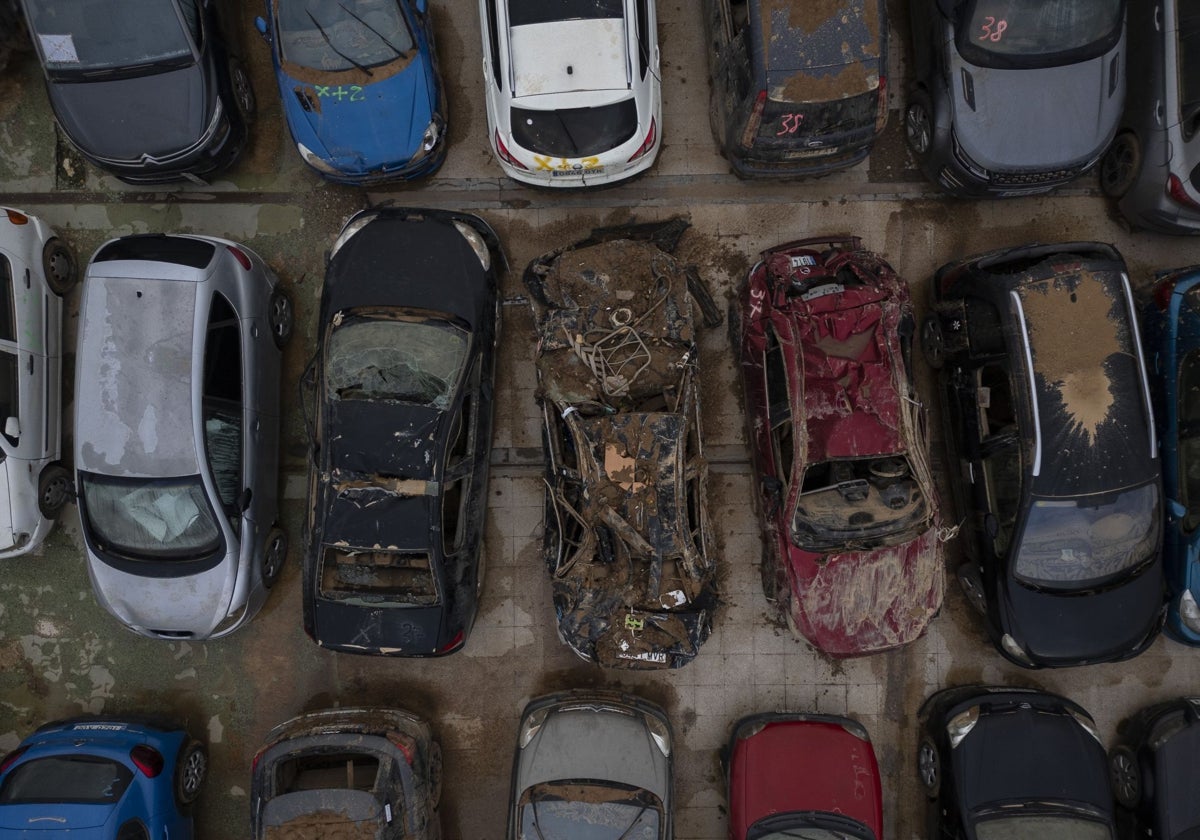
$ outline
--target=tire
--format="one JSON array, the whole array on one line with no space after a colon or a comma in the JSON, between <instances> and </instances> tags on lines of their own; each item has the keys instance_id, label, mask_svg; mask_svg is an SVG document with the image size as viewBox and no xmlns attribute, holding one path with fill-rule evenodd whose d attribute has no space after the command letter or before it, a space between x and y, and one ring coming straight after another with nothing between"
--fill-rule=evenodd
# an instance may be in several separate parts
<instances>
[{"instance_id":1,"label":"tire","mask_svg":"<svg viewBox=\"0 0 1200 840\"><path fill-rule=\"evenodd\" d=\"M1121 806L1131 809L1136 808L1142 799L1140 772L1136 756L1129 746L1118 746L1109 753L1109 776L1114 797Z\"/></svg>"},{"instance_id":2,"label":"tire","mask_svg":"<svg viewBox=\"0 0 1200 840\"><path fill-rule=\"evenodd\" d=\"M932 111L928 96L924 91L914 91L906 107L904 121L905 136L908 146L919 159L924 160L931 153L933 142L933 130Z\"/></svg>"},{"instance_id":3,"label":"tire","mask_svg":"<svg viewBox=\"0 0 1200 840\"><path fill-rule=\"evenodd\" d=\"M38 504L41 515L47 519L55 519L66 503L74 497L74 491L70 471L58 464L51 464L44 468L39 477L38 486Z\"/></svg>"},{"instance_id":4,"label":"tire","mask_svg":"<svg viewBox=\"0 0 1200 840\"><path fill-rule=\"evenodd\" d=\"M987 612L987 604L986 595L983 589L981 580L976 572L970 568L970 564L961 564L957 570L957 577L961 588L969 604L979 613L986 616Z\"/></svg>"},{"instance_id":5,"label":"tire","mask_svg":"<svg viewBox=\"0 0 1200 840\"><path fill-rule=\"evenodd\" d=\"M264 587L270 590L277 581L285 565L288 545L287 535L277 526L271 529L267 538L262 557L261 577Z\"/></svg>"},{"instance_id":6,"label":"tire","mask_svg":"<svg viewBox=\"0 0 1200 840\"><path fill-rule=\"evenodd\" d=\"M922 319L920 333L920 342L923 356L930 367L936 370L940 369L944 366L946 357L944 336L939 316L935 313L929 313Z\"/></svg>"},{"instance_id":7,"label":"tire","mask_svg":"<svg viewBox=\"0 0 1200 840\"><path fill-rule=\"evenodd\" d=\"M441 747L437 741L432 741L430 748L428 779L431 808L436 809L439 805L442 792L443 762Z\"/></svg>"},{"instance_id":8,"label":"tire","mask_svg":"<svg viewBox=\"0 0 1200 840\"><path fill-rule=\"evenodd\" d=\"M1099 179L1102 192L1110 198L1117 199L1123 197L1134 184L1142 168L1143 158L1140 141L1133 132L1127 131L1118 134L1102 158L1099 169Z\"/></svg>"},{"instance_id":9,"label":"tire","mask_svg":"<svg viewBox=\"0 0 1200 840\"><path fill-rule=\"evenodd\" d=\"M230 65L230 81L235 101L244 121L248 125L254 123L256 116L256 99L248 73L241 61L234 59Z\"/></svg>"},{"instance_id":10,"label":"tire","mask_svg":"<svg viewBox=\"0 0 1200 840\"><path fill-rule=\"evenodd\" d=\"M50 239L45 245L43 251L43 270L47 284L54 293L60 297L66 294L76 282L77 276L76 262L71 252L60 239L56 237Z\"/></svg>"},{"instance_id":11,"label":"tire","mask_svg":"<svg viewBox=\"0 0 1200 840\"><path fill-rule=\"evenodd\" d=\"M295 320L294 310L290 296L278 286L272 292L269 300L267 317L273 340L277 348L282 349L289 341L294 330Z\"/></svg>"},{"instance_id":12,"label":"tire","mask_svg":"<svg viewBox=\"0 0 1200 840\"><path fill-rule=\"evenodd\" d=\"M192 805L199 796L208 768L208 758L204 745L197 741L190 739L182 749L176 764L174 783L176 801L181 808Z\"/></svg>"},{"instance_id":13,"label":"tire","mask_svg":"<svg viewBox=\"0 0 1200 840\"><path fill-rule=\"evenodd\" d=\"M940 788L940 759L935 745L930 737L924 736L918 749L917 760L918 778L926 794L930 798L936 797Z\"/></svg>"}]
</instances>

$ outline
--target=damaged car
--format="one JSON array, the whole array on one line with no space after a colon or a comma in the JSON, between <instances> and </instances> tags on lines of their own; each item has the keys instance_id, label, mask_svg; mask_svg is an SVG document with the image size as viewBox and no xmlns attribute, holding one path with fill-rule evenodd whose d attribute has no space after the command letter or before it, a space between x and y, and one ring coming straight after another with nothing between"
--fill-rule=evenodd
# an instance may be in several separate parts
<instances>
[{"instance_id":1,"label":"damaged car","mask_svg":"<svg viewBox=\"0 0 1200 840\"><path fill-rule=\"evenodd\" d=\"M474 622L483 580L483 530L492 424L496 345L499 327L498 278L505 265L498 239L487 223L474 215L445 211L385 208L363 211L347 222L331 249L320 305L316 353L301 381L301 399L311 446L303 580L304 628L318 644L336 651L407 656L437 656L461 649Z\"/></svg>"},{"instance_id":2,"label":"damaged car","mask_svg":"<svg viewBox=\"0 0 1200 840\"><path fill-rule=\"evenodd\" d=\"M863 248L858 237L812 237L765 250L740 289L740 359L755 477L754 499L763 529L762 579L767 599L775 601L792 628L822 652L836 656L869 654L897 647L918 638L941 607L944 586L943 555L937 496L930 469L924 410L913 389L911 344L916 326L906 285L885 260Z\"/></svg>"},{"instance_id":3,"label":"damaged car","mask_svg":"<svg viewBox=\"0 0 1200 840\"><path fill-rule=\"evenodd\" d=\"M305 713L272 729L252 762L251 819L254 840L298 840L302 838L370 838L374 840L438 840L442 835L438 809L442 788L442 752L429 724L407 711L384 708L347 708Z\"/></svg>"},{"instance_id":4,"label":"damaged car","mask_svg":"<svg viewBox=\"0 0 1200 840\"><path fill-rule=\"evenodd\" d=\"M920 342L927 362L938 371L950 482L963 524L965 561L956 571L969 603L983 615L990 640L1007 659L1025 667L1059 667L1127 659L1145 650L1157 636L1166 612L1161 544L1163 507L1159 456L1146 373L1125 263L1115 249L1099 242L1026 245L963 259L939 268L932 280L932 310L922 321Z\"/></svg>"},{"instance_id":5,"label":"damaged car","mask_svg":"<svg viewBox=\"0 0 1200 840\"><path fill-rule=\"evenodd\" d=\"M671 256L687 224L678 221L594 231L592 238L535 259L524 272L538 336L536 364L546 452L544 543L560 637L581 657L608 667L641 668L677 667L692 660L711 631L712 613L717 603L715 550L706 499L707 465L701 446L698 365L687 268Z\"/></svg>"}]
</instances>

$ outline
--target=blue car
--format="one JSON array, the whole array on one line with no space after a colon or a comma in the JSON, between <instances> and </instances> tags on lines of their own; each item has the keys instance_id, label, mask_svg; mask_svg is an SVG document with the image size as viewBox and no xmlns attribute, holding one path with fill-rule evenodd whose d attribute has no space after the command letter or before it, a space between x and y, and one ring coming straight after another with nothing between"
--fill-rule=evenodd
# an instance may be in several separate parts
<instances>
[{"instance_id":1,"label":"blue car","mask_svg":"<svg viewBox=\"0 0 1200 840\"><path fill-rule=\"evenodd\" d=\"M1200 645L1200 476L1200 265L1159 273L1151 299L1143 309L1144 339L1153 395L1167 505L1163 547L1164 563L1171 595L1165 631L1172 637L1187 644Z\"/></svg>"},{"instance_id":2,"label":"blue car","mask_svg":"<svg viewBox=\"0 0 1200 840\"><path fill-rule=\"evenodd\" d=\"M191 840L194 826L187 810L199 794L207 768L206 749L183 730L127 720L92 718L45 724L0 761L0 836L31 838L69 837L73 840L146 840L164 838Z\"/></svg>"},{"instance_id":3,"label":"blue car","mask_svg":"<svg viewBox=\"0 0 1200 840\"><path fill-rule=\"evenodd\" d=\"M267 0L267 16L256 18L256 27L272 47L273 63L289 128L303 161L330 180L358 185L420 178L434 173L445 159L446 102L437 64L426 0L354 0Z\"/></svg>"}]
</instances>

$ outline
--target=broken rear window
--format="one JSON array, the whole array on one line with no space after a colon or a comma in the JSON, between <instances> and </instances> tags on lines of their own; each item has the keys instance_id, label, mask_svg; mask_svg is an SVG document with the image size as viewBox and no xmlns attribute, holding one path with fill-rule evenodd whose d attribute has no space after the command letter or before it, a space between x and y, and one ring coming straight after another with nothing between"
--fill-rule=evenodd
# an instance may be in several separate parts
<instances>
[{"instance_id":1,"label":"broken rear window","mask_svg":"<svg viewBox=\"0 0 1200 840\"><path fill-rule=\"evenodd\" d=\"M342 0L333 4L320 0L280 0L277 9L277 29L282 61L320 71L333 72L381 65L406 55L414 49L414 39L404 16L395 0Z\"/></svg>"},{"instance_id":2,"label":"broken rear window","mask_svg":"<svg viewBox=\"0 0 1200 840\"><path fill-rule=\"evenodd\" d=\"M326 383L328 400L387 400L422 405L445 411L450 405L457 385L461 378L468 348L468 334L448 322L432 319L424 320L376 319L349 317L335 321L335 327L329 341Z\"/></svg>"},{"instance_id":3,"label":"broken rear window","mask_svg":"<svg viewBox=\"0 0 1200 840\"><path fill-rule=\"evenodd\" d=\"M321 595L326 598L347 601L391 602L427 606L437 605L439 599L429 555L425 553L378 549L355 549L343 546L326 546L323 553L320 580Z\"/></svg>"},{"instance_id":4,"label":"broken rear window","mask_svg":"<svg viewBox=\"0 0 1200 840\"><path fill-rule=\"evenodd\" d=\"M814 551L846 549L847 543L865 540L897 539L911 529L924 523L928 509L927 500L913 474L912 466L904 455L819 462L807 467L793 522L793 539L797 546Z\"/></svg>"}]
</instances>

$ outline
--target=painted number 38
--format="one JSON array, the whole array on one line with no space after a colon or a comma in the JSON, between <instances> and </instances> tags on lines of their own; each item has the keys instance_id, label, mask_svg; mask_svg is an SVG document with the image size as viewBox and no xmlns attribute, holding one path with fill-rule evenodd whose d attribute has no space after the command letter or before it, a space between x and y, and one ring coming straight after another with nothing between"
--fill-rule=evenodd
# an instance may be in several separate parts
<instances>
[{"instance_id":1,"label":"painted number 38","mask_svg":"<svg viewBox=\"0 0 1200 840\"><path fill-rule=\"evenodd\" d=\"M1002 38L1003 33L1007 27L1007 21L1002 19L998 21L993 16L987 16L981 27L982 34L977 40L989 40L992 42L999 42Z\"/></svg>"},{"instance_id":2,"label":"painted number 38","mask_svg":"<svg viewBox=\"0 0 1200 840\"><path fill-rule=\"evenodd\" d=\"M790 113L782 116L781 123L781 130L777 132L776 136L781 136L787 134L794 134L800 127L803 121L804 115L796 113Z\"/></svg>"}]
</instances>

